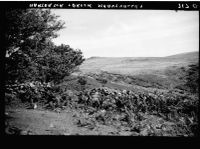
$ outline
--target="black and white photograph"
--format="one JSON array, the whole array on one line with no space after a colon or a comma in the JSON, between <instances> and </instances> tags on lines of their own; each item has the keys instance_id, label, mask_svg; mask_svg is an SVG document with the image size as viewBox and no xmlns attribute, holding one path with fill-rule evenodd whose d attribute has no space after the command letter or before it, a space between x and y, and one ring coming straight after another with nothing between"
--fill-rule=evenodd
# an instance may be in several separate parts
<instances>
[{"instance_id":1,"label":"black and white photograph","mask_svg":"<svg viewBox=\"0 0 200 149\"><path fill-rule=\"evenodd\" d=\"M146 9L148 4L144 2L139 3L129 2L121 4L117 2L107 4L99 2L93 9L94 2L88 1L84 3L51 2L39 4L30 2L26 3L26 8L5 7L5 31L5 95L4 99L5 131L5 135L51 135L74 136L124 136L147 137L195 137L199 135L198 111L199 101L199 3L172 3L177 5L177 9L171 8L171 2L168 9L159 8L158 4L154 2L158 8L150 8ZM160 2L162 6L166 2Z\"/></svg>"}]
</instances>

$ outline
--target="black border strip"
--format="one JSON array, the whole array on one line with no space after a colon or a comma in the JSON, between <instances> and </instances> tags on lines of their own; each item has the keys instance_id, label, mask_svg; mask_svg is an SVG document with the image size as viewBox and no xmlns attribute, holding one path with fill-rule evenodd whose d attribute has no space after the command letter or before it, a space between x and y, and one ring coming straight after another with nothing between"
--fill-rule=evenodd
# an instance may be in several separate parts
<instances>
[{"instance_id":1,"label":"black border strip","mask_svg":"<svg viewBox=\"0 0 200 149\"><path fill-rule=\"evenodd\" d=\"M42 8L61 9L110 9L128 9L133 10L131 9L148 10L197 10L197 12L200 8L200 2L194 1L1 1L0 4L0 8Z\"/></svg>"}]
</instances>

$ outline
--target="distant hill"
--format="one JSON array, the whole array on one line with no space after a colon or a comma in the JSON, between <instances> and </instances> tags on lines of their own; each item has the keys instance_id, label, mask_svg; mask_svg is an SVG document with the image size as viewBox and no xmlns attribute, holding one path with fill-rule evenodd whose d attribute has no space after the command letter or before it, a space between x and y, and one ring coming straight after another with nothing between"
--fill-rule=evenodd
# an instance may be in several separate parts
<instances>
[{"instance_id":1,"label":"distant hill","mask_svg":"<svg viewBox=\"0 0 200 149\"><path fill-rule=\"evenodd\" d=\"M199 53L197 50L196 52L180 53L182 54L173 55L165 57L92 57L87 59L80 67L81 72L84 73L98 73L102 71L103 71L120 74L126 74L131 75L149 73L154 73L160 71L162 71L170 67L179 67L186 66L190 64L195 63L199 61Z\"/></svg>"},{"instance_id":2,"label":"distant hill","mask_svg":"<svg viewBox=\"0 0 200 149\"><path fill-rule=\"evenodd\" d=\"M166 58L178 58L178 59L182 58L187 59L188 57L188 59L192 58L196 58L194 59L199 58L199 51L194 51L196 52L190 52L178 54L165 57Z\"/></svg>"}]
</instances>

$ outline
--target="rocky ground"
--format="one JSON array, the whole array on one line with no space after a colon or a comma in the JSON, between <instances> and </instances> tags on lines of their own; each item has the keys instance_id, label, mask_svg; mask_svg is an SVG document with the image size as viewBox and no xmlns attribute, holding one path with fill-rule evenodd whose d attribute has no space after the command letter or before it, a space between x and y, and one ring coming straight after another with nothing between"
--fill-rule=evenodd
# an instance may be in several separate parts
<instances>
[{"instance_id":1,"label":"rocky ground","mask_svg":"<svg viewBox=\"0 0 200 149\"><path fill-rule=\"evenodd\" d=\"M69 110L65 110L61 112L57 112L53 111L34 109L16 108L6 109L6 134L23 135L91 135L98 134L96 131L96 133L91 131L86 128L81 128L74 124L75 119L73 116L73 112Z\"/></svg>"}]
</instances>

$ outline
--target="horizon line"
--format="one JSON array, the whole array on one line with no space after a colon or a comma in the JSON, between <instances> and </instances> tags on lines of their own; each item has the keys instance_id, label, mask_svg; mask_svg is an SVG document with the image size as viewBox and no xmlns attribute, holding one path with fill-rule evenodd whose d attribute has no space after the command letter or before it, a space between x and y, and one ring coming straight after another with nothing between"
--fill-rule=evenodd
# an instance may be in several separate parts
<instances>
[{"instance_id":1,"label":"horizon line","mask_svg":"<svg viewBox=\"0 0 200 149\"><path fill-rule=\"evenodd\" d=\"M195 51L186 52L169 55L163 56L121 56L123 57L117 56L112 56L114 57L106 56L91 56L85 59L94 58L162 58L166 57L173 56L181 54L185 54L190 53L199 52L199 50L195 50Z\"/></svg>"}]
</instances>

